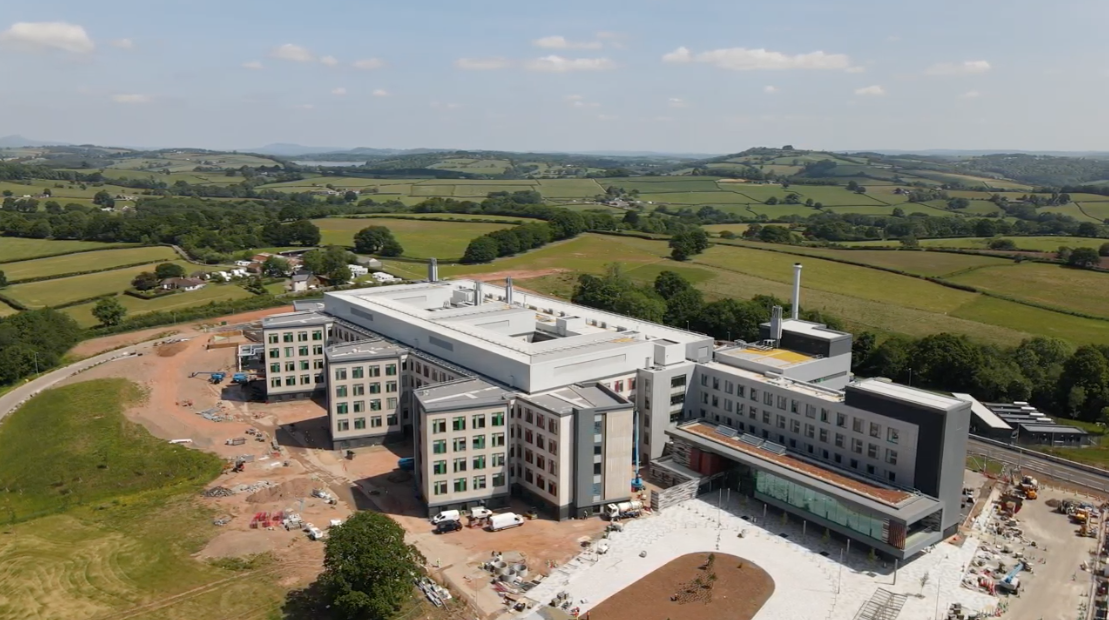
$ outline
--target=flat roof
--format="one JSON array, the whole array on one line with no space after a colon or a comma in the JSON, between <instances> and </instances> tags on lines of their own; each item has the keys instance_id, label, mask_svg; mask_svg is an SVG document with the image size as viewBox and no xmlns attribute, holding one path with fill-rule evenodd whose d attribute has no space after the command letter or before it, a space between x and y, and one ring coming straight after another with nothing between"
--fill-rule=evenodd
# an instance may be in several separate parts
<instances>
[{"instance_id":1,"label":"flat roof","mask_svg":"<svg viewBox=\"0 0 1109 620\"><path fill-rule=\"evenodd\" d=\"M406 353L406 349L395 346L383 340L377 339L359 341L332 346L325 349L325 354L328 360L334 362L348 362L373 359L398 357Z\"/></svg>"},{"instance_id":2,"label":"flat roof","mask_svg":"<svg viewBox=\"0 0 1109 620\"><path fill-rule=\"evenodd\" d=\"M895 383L878 379L861 379L848 385L847 390L853 389L912 403L931 408L946 411L963 405L964 401L932 392Z\"/></svg>"},{"instance_id":3,"label":"flat roof","mask_svg":"<svg viewBox=\"0 0 1109 620\"><path fill-rule=\"evenodd\" d=\"M513 293L513 305L505 303L505 288L481 282L482 304L470 306L478 281L462 279L378 288L353 289L326 293L324 298L338 300L387 316L486 350L493 350L506 357L529 364L542 355L544 361L586 353L662 340L685 344L712 341L708 336L582 306L516 289ZM532 343L460 319L464 317L499 312L507 314L532 313L537 325L555 325L560 318L581 318L583 325L574 328L578 334Z\"/></svg>"},{"instance_id":4,"label":"flat roof","mask_svg":"<svg viewBox=\"0 0 1109 620\"><path fill-rule=\"evenodd\" d=\"M800 381L796 381L776 375L773 376L714 361L698 364L709 369L721 371L739 377L760 382L764 384L783 388L802 393L835 403L844 403L844 397L843 392Z\"/></svg>"},{"instance_id":5,"label":"flat roof","mask_svg":"<svg viewBox=\"0 0 1109 620\"><path fill-rule=\"evenodd\" d=\"M814 338L830 341L837 340L851 335L847 332L835 330L829 328L824 324L794 319L784 319L782 322L783 331L788 331ZM762 323L767 327L771 323Z\"/></svg>"},{"instance_id":6,"label":"flat roof","mask_svg":"<svg viewBox=\"0 0 1109 620\"><path fill-rule=\"evenodd\" d=\"M587 385L572 385L536 395L526 396L521 396L522 400L529 401L552 412L562 415L568 415L575 409L589 409L610 407L624 405L631 407L630 402L599 387L595 384Z\"/></svg>"},{"instance_id":7,"label":"flat roof","mask_svg":"<svg viewBox=\"0 0 1109 620\"><path fill-rule=\"evenodd\" d=\"M416 389L414 393L426 411L431 412L461 408L467 408L507 404L513 393L479 379L464 379Z\"/></svg>"},{"instance_id":8,"label":"flat roof","mask_svg":"<svg viewBox=\"0 0 1109 620\"><path fill-rule=\"evenodd\" d=\"M263 328L266 329L300 327L325 324L334 320L331 317L314 311L303 311L301 312L294 312L271 315L263 319Z\"/></svg>"},{"instance_id":9,"label":"flat roof","mask_svg":"<svg viewBox=\"0 0 1109 620\"><path fill-rule=\"evenodd\" d=\"M779 348L762 348L752 345L733 347L717 350L718 354L777 368L787 368L810 361L815 358L806 354Z\"/></svg>"},{"instance_id":10,"label":"flat roof","mask_svg":"<svg viewBox=\"0 0 1109 620\"><path fill-rule=\"evenodd\" d=\"M887 512L891 510L904 510L912 504L923 501L920 506L913 506L913 513L938 508L939 502L933 498L914 492L856 478L845 472L841 473L787 454L777 454L750 444L737 437L728 437L717 432L717 426L710 423L695 421L667 431L678 436L689 434L694 441L705 440L741 454L773 470L784 470L794 477L804 478L820 486L831 487L851 496L853 500L864 506Z\"/></svg>"},{"instance_id":11,"label":"flat roof","mask_svg":"<svg viewBox=\"0 0 1109 620\"><path fill-rule=\"evenodd\" d=\"M1085 435L1089 434L1085 430L1075 427L1058 424L1045 424L1021 423L1019 425L1022 431L1026 432L1067 435Z\"/></svg>"},{"instance_id":12,"label":"flat roof","mask_svg":"<svg viewBox=\"0 0 1109 620\"><path fill-rule=\"evenodd\" d=\"M953 393L952 395L957 399L971 403L971 411L982 423L996 430L1012 430L1012 427L999 417L986 406L969 394L961 393Z\"/></svg>"}]
</instances>

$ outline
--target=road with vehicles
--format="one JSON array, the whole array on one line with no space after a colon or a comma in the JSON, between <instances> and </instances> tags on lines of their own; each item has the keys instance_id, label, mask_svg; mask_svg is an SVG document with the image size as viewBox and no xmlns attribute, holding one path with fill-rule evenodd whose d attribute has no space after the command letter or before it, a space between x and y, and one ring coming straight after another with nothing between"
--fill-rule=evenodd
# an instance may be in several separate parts
<instances>
[{"instance_id":1,"label":"road with vehicles","mask_svg":"<svg viewBox=\"0 0 1109 620\"><path fill-rule=\"evenodd\" d=\"M1069 484L1105 494L1109 494L1109 472L1086 466L1061 463L1048 456L1029 450L1012 446L1006 447L977 440L972 437L968 440L967 449L968 457L983 457L988 460L1035 471L1054 479L1067 482Z\"/></svg>"}]
</instances>

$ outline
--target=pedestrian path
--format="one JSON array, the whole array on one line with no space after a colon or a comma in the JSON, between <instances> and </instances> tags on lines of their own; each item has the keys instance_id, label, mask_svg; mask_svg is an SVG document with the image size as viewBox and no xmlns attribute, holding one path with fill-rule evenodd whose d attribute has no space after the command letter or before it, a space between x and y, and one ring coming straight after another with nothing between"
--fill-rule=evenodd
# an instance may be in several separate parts
<instances>
[{"instance_id":1,"label":"pedestrian path","mask_svg":"<svg viewBox=\"0 0 1109 620\"><path fill-rule=\"evenodd\" d=\"M852 549L849 555L841 543L824 537L822 528L802 526L798 521L782 523L772 511L769 521L755 525L763 516L763 505L753 500L720 501L704 496L667 509L663 513L625 522L624 531L610 534L608 553L601 555L588 551L555 570L527 596L543 606L563 590L570 593L574 605L584 612L679 556L699 552L718 552L737 556L761 566L775 581L775 591L754 620L853 620L881 589L902 606L897 620L932 620L955 601L970 610L992 610L997 599L960 587L960 580L978 545L972 538L960 546L943 543L894 572L893 566L867 559L866 550Z\"/></svg>"}]
</instances>

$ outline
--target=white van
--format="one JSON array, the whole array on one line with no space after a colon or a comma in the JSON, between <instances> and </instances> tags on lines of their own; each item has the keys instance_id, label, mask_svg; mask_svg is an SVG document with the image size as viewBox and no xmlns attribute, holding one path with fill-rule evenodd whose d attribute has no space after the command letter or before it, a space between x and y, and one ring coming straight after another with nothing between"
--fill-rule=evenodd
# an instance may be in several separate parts
<instances>
[{"instance_id":1,"label":"white van","mask_svg":"<svg viewBox=\"0 0 1109 620\"><path fill-rule=\"evenodd\" d=\"M431 523L436 526L440 523L448 521L459 521L461 517L460 511L456 510L447 510L437 514L431 518Z\"/></svg>"},{"instance_id":2,"label":"white van","mask_svg":"<svg viewBox=\"0 0 1109 620\"><path fill-rule=\"evenodd\" d=\"M504 513L490 516L488 529L494 532L514 527L521 526L524 522L524 518L514 513Z\"/></svg>"}]
</instances>

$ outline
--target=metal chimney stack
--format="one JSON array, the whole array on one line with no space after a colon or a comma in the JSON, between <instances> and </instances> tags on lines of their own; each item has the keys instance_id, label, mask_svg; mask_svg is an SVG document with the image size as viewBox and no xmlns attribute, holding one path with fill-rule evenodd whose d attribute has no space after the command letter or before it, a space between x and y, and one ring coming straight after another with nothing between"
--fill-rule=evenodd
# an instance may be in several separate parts
<instances>
[{"instance_id":1,"label":"metal chimney stack","mask_svg":"<svg viewBox=\"0 0 1109 620\"><path fill-rule=\"evenodd\" d=\"M512 279L511 277L506 277L505 298L505 302L509 305L513 305L513 299L514 295Z\"/></svg>"},{"instance_id":2,"label":"metal chimney stack","mask_svg":"<svg viewBox=\"0 0 1109 620\"><path fill-rule=\"evenodd\" d=\"M794 263L794 273L793 292L791 313L791 317L794 321L799 319L801 284L801 277L802 265L799 263Z\"/></svg>"},{"instance_id":3,"label":"metal chimney stack","mask_svg":"<svg viewBox=\"0 0 1109 620\"><path fill-rule=\"evenodd\" d=\"M428 267L428 278L429 282L439 282L437 259L435 258L431 258Z\"/></svg>"},{"instance_id":4,"label":"metal chimney stack","mask_svg":"<svg viewBox=\"0 0 1109 620\"><path fill-rule=\"evenodd\" d=\"M782 336L782 318L783 310L781 306L774 306L772 309L772 314L770 324L770 339L775 341L776 343L780 341Z\"/></svg>"},{"instance_id":5,"label":"metal chimney stack","mask_svg":"<svg viewBox=\"0 0 1109 620\"><path fill-rule=\"evenodd\" d=\"M473 302L475 306L480 305L484 302L483 283L480 281L475 282L474 296L475 298Z\"/></svg>"}]
</instances>

